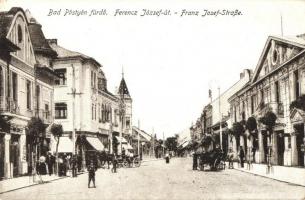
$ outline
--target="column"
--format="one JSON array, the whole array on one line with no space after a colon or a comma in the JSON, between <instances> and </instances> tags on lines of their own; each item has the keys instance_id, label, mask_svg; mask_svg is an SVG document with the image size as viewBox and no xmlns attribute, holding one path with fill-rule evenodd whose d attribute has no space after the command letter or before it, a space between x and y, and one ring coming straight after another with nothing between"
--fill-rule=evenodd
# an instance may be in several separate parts
<instances>
[{"instance_id":1,"label":"column","mask_svg":"<svg viewBox=\"0 0 305 200\"><path fill-rule=\"evenodd\" d=\"M298 163L298 155L297 148L296 139L296 135L293 133L291 136L291 164L292 166L296 166Z\"/></svg>"},{"instance_id":2,"label":"column","mask_svg":"<svg viewBox=\"0 0 305 200\"><path fill-rule=\"evenodd\" d=\"M273 131L271 140L272 144L272 164L273 164L277 165L278 163L278 146L277 137L277 133L274 131Z\"/></svg>"},{"instance_id":3,"label":"column","mask_svg":"<svg viewBox=\"0 0 305 200\"><path fill-rule=\"evenodd\" d=\"M258 129L258 135L259 149L257 153L258 153L258 157L257 161L258 163L262 163L265 159L264 149L263 140L263 136L260 129L259 131Z\"/></svg>"},{"instance_id":4,"label":"column","mask_svg":"<svg viewBox=\"0 0 305 200\"><path fill-rule=\"evenodd\" d=\"M21 136L20 134L19 144L20 148L19 149L19 156L20 154L19 161L19 167L18 172L20 175L23 174L27 173L27 169L26 154L27 153L26 150L26 140L25 129L23 129L22 134Z\"/></svg>"},{"instance_id":5,"label":"column","mask_svg":"<svg viewBox=\"0 0 305 200\"><path fill-rule=\"evenodd\" d=\"M5 154L4 163L4 177L7 178L11 178L10 160L10 145L11 135L7 134L5 134L4 141Z\"/></svg>"}]
</instances>

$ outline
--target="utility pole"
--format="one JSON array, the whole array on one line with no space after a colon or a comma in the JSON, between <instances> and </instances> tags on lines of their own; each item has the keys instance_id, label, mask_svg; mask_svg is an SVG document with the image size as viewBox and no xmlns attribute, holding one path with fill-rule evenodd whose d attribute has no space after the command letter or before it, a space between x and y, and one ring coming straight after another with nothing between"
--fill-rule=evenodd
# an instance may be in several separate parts
<instances>
[{"instance_id":1,"label":"utility pole","mask_svg":"<svg viewBox=\"0 0 305 200\"><path fill-rule=\"evenodd\" d=\"M220 145L221 151L223 149L222 140L222 117L221 108L220 93L220 87L218 87L219 93L219 109L220 123Z\"/></svg>"},{"instance_id":2,"label":"utility pole","mask_svg":"<svg viewBox=\"0 0 305 200\"><path fill-rule=\"evenodd\" d=\"M72 155L75 155L75 148L76 136L75 119L75 97L76 95L80 95L83 93L78 93L76 92L75 83L75 69L73 64L71 65L72 69L72 84L71 93L67 93L71 95L72 95L73 99L72 97L72 106L73 112L72 110L73 115L72 118L73 116L72 123L72 142L73 144Z\"/></svg>"}]
</instances>

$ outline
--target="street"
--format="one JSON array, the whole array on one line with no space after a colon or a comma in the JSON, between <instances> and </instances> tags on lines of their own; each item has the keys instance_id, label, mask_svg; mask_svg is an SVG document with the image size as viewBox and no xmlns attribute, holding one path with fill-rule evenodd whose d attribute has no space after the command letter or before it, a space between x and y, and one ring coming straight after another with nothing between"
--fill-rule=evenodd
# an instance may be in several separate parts
<instances>
[{"instance_id":1,"label":"street","mask_svg":"<svg viewBox=\"0 0 305 200\"><path fill-rule=\"evenodd\" d=\"M230 169L218 172L204 171L192 171L192 158L172 158L169 164L165 164L165 160L158 160L145 162L138 168L122 168L118 169L118 173L114 174L108 169L99 169L96 174L96 184L97 188L88 188L87 185L88 174L83 174L75 178L66 178L49 183L30 187L2 194L0 200L27 199L37 200L46 199L67 199L71 200L86 199L286 199L304 199L305 195L305 188L300 186L293 185Z\"/></svg>"}]
</instances>

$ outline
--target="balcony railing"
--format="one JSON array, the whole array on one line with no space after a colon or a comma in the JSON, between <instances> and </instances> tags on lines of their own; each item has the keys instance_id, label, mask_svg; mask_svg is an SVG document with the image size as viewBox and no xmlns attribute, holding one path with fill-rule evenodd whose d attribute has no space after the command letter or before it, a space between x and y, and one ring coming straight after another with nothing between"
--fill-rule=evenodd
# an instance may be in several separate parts
<instances>
[{"instance_id":1,"label":"balcony railing","mask_svg":"<svg viewBox=\"0 0 305 200\"><path fill-rule=\"evenodd\" d=\"M7 99L2 96L1 95L0 104L0 110L3 112L9 112L13 114L20 114L20 110L16 100L11 99Z\"/></svg>"}]
</instances>

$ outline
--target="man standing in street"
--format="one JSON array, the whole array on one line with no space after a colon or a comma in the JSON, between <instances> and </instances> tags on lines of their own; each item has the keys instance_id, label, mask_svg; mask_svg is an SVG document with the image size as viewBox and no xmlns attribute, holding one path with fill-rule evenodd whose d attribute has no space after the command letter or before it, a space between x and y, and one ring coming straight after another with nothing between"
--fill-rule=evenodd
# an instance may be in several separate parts
<instances>
[{"instance_id":1,"label":"man standing in street","mask_svg":"<svg viewBox=\"0 0 305 200\"><path fill-rule=\"evenodd\" d=\"M198 157L195 151L193 154L193 170L197 170L198 165L197 158Z\"/></svg>"},{"instance_id":2,"label":"man standing in street","mask_svg":"<svg viewBox=\"0 0 305 200\"><path fill-rule=\"evenodd\" d=\"M244 166L244 160L245 154L242 146L240 146L240 150L239 153L241 168L245 167Z\"/></svg>"},{"instance_id":3,"label":"man standing in street","mask_svg":"<svg viewBox=\"0 0 305 200\"><path fill-rule=\"evenodd\" d=\"M94 187L93 185L94 189L96 187L95 184L95 175L96 167L94 165L93 160L91 160L89 165L88 168L88 188L90 188L91 179L92 180Z\"/></svg>"}]
</instances>

